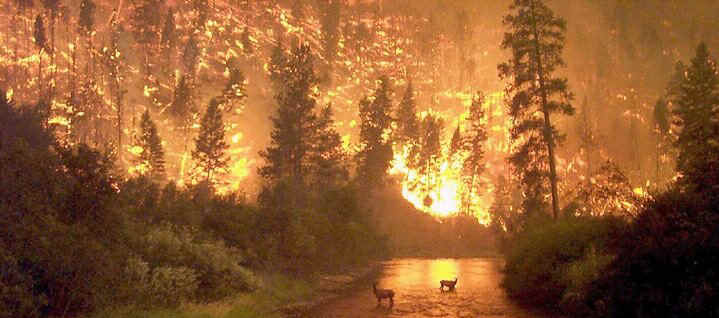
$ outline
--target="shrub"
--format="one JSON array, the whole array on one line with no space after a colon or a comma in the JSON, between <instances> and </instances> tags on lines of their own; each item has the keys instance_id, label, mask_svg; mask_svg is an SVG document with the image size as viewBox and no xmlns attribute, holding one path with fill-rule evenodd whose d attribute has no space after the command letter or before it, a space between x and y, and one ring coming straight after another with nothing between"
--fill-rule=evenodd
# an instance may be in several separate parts
<instances>
[{"instance_id":1,"label":"shrub","mask_svg":"<svg viewBox=\"0 0 719 318\"><path fill-rule=\"evenodd\" d=\"M715 304L719 294L719 272L715 264L719 263L719 215L717 198L684 192L674 189L656 197L639 216L617 245L617 257L598 280L590 285L586 303L598 316L617 317L719 317L719 307Z\"/></svg>"},{"instance_id":2,"label":"shrub","mask_svg":"<svg viewBox=\"0 0 719 318\"><path fill-rule=\"evenodd\" d=\"M503 284L509 295L524 303L555 308L570 283L563 277L572 263L582 260L590 250L603 251L608 247L609 239L621 231L623 222L615 218L568 217L555 221L536 219L529 222L526 230L518 234L506 255L505 275ZM578 271L581 266L576 263L574 271Z\"/></svg>"}]
</instances>

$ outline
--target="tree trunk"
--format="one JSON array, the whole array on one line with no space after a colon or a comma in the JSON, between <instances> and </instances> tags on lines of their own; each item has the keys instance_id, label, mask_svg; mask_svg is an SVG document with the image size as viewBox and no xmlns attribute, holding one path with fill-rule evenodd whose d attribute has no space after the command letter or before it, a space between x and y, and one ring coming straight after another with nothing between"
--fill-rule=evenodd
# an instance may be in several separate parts
<instances>
[{"instance_id":1,"label":"tree trunk","mask_svg":"<svg viewBox=\"0 0 719 318\"><path fill-rule=\"evenodd\" d=\"M547 108L548 99L544 83L545 79L544 77L542 60L539 48L539 36L536 23L534 3L533 0L531 9L532 13L532 26L534 38L534 46L537 66L539 90L541 92L542 112L544 116L544 139L548 149L550 172L550 179L552 199L552 206L553 218L557 219L559 212L556 165L554 151L554 140L551 128L550 114Z\"/></svg>"}]
</instances>

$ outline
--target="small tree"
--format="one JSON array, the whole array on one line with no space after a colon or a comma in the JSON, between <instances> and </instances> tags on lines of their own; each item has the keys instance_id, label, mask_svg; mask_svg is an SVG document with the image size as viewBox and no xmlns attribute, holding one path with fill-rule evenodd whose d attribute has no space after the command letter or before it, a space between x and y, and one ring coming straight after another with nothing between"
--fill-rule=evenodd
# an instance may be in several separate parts
<instances>
[{"instance_id":1,"label":"small tree","mask_svg":"<svg viewBox=\"0 0 719 318\"><path fill-rule=\"evenodd\" d=\"M195 162L197 171L205 176L205 180L209 183L213 181L213 175L220 171L226 171L229 159L225 157L225 153L229 146L225 141L224 125L222 117L222 113L219 109L219 101L216 99L212 99L201 121L200 131L198 135L195 139L196 149L192 151L192 157Z\"/></svg>"},{"instance_id":2,"label":"small tree","mask_svg":"<svg viewBox=\"0 0 719 318\"><path fill-rule=\"evenodd\" d=\"M157 127L150 117L149 110L146 110L142 116L140 124L140 132L136 142L136 146L142 149L135 163L141 166L141 173L147 175L153 180L161 180L165 175L165 163L163 146L157 131Z\"/></svg>"}]
</instances>

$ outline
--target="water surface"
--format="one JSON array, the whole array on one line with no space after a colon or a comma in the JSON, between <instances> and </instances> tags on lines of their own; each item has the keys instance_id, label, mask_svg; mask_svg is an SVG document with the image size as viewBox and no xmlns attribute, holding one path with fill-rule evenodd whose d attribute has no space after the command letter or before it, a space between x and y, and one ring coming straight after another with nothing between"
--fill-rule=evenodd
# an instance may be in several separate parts
<instances>
[{"instance_id":1,"label":"water surface","mask_svg":"<svg viewBox=\"0 0 719 318\"><path fill-rule=\"evenodd\" d=\"M377 280L379 288L393 289L395 293L394 305L390 307L386 299L378 306L370 285L365 289L359 289L345 296L314 309L307 317L454 317L509 317L513 318L546 317L540 314L530 312L513 303L499 286L502 279L501 268L503 261L497 258L475 258L473 259L396 259L384 263L382 274ZM454 292L440 291L440 280L452 280L459 278Z\"/></svg>"}]
</instances>

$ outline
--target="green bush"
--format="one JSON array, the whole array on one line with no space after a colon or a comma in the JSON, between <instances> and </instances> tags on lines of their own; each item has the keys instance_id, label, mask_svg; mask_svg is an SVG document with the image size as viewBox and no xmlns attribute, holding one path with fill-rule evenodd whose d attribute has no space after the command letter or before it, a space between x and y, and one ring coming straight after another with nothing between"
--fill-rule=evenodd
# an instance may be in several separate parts
<instances>
[{"instance_id":1,"label":"green bush","mask_svg":"<svg viewBox=\"0 0 719 318\"><path fill-rule=\"evenodd\" d=\"M623 221L613 218L568 217L555 221L540 219L536 219L529 222L526 230L517 235L506 256L505 274L503 285L510 296L523 303L548 307L556 308L564 293L573 283L580 284L586 265L580 265L582 260L586 258L590 251L602 253L607 248L610 238L616 236L622 229ZM569 271L573 271L577 281L569 281L563 277ZM584 262L592 262L596 261L589 258Z\"/></svg>"},{"instance_id":2,"label":"green bush","mask_svg":"<svg viewBox=\"0 0 719 318\"><path fill-rule=\"evenodd\" d=\"M226 246L223 241L209 240L201 240L195 231L185 227L179 227L166 224L152 228L144 238L144 248L142 252L144 259L148 261L153 282L162 285L166 279L172 284L179 283L189 289L178 291L187 298L208 301L218 300L237 292L250 290L255 284L254 279L250 271L240 265L244 257L238 249Z\"/></svg>"}]
</instances>

